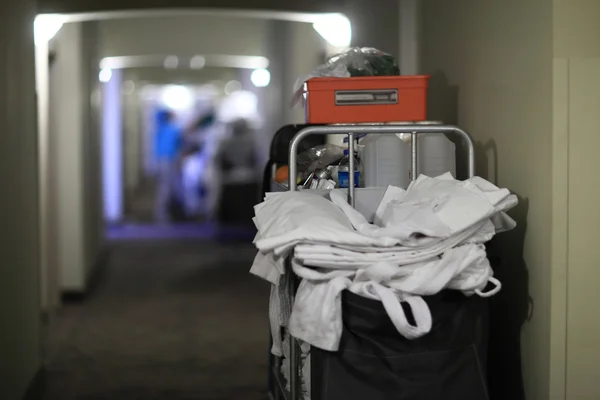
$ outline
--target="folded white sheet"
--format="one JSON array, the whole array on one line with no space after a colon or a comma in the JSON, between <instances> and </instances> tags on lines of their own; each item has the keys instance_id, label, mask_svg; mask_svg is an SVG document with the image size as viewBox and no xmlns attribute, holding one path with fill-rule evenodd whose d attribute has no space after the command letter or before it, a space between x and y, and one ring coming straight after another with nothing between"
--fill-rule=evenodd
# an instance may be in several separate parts
<instances>
[{"instance_id":1,"label":"folded white sheet","mask_svg":"<svg viewBox=\"0 0 600 400\"><path fill-rule=\"evenodd\" d=\"M485 224L485 221L454 236L435 242L429 247L414 248L401 246L390 247L383 251L369 251L376 249L363 247L359 248L327 246L330 251L328 255L323 245L308 243L295 245L294 256L307 266L341 269L350 269L363 268L379 262L391 262L397 265L406 265L424 261L440 255L472 237L480 231ZM318 248L316 252L312 249Z\"/></svg>"}]
</instances>

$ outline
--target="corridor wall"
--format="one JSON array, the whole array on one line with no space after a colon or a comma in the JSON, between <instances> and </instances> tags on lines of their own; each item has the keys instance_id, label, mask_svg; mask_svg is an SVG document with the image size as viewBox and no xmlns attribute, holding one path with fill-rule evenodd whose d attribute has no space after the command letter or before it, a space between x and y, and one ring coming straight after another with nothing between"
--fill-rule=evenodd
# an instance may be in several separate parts
<instances>
[{"instance_id":1,"label":"corridor wall","mask_svg":"<svg viewBox=\"0 0 600 400\"><path fill-rule=\"evenodd\" d=\"M560 392L559 383L551 380L561 375L552 369L564 364L564 330L553 324L563 311L553 304L556 278L552 273L553 215L553 5L551 0L520 1L516 0L452 0L430 0L423 3L423 72L432 74L429 118L458 124L474 135L477 151L477 173L500 186L509 188L519 196L521 205L512 213L519 225L518 229L505 237L498 243L504 258L503 290L498 300L506 305L502 322L522 317L521 350L525 392L527 400L546 400Z\"/></svg>"},{"instance_id":2,"label":"corridor wall","mask_svg":"<svg viewBox=\"0 0 600 400\"><path fill-rule=\"evenodd\" d=\"M558 328L563 328L566 346L565 361L561 372L566 379L564 391L566 400L583 400L600 398L600 370L597 365L600 355L600 315L595 312L596 294L600 292L600 249L597 243L597 228L600 224L600 209L597 204L600 193L600 180L598 176L600 161L598 154L600 147L600 53L600 27L597 22L600 11L600 2L592 0L554 0L554 34L555 116L561 116L556 126L555 153L555 172L557 183L553 199L557 206L555 214L559 218L553 231L556 237L553 248L559 248L554 276L557 282L556 293L560 294L560 298L553 299L563 312Z\"/></svg>"},{"instance_id":3,"label":"corridor wall","mask_svg":"<svg viewBox=\"0 0 600 400\"><path fill-rule=\"evenodd\" d=\"M26 0L19 2L0 2L0 45L3 50L3 61L0 65L0 125L2 129L0 136L0 180L2 184L2 194L0 202L0 292L0 398L4 400L21 400L42 365L41 342L39 244L39 193L37 160L38 156L37 141L33 25L37 2Z\"/></svg>"},{"instance_id":4,"label":"corridor wall","mask_svg":"<svg viewBox=\"0 0 600 400\"><path fill-rule=\"evenodd\" d=\"M86 271L86 285L98 264L102 262L102 254L104 243L104 221L102 209L103 187L101 177L101 151L100 106L99 102L100 90L100 83L98 79L100 70L99 66L101 39L99 32L99 23L91 21L82 24L82 52L83 64L82 99L84 110L82 124L83 148L82 153L84 178L83 185L83 197L84 207L83 211L84 231L84 267Z\"/></svg>"},{"instance_id":5,"label":"corridor wall","mask_svg":"<svg viewBox=\"0 0 600 400\"><path fill-rule=\"evenodd\" d=\"M99 124L92 99L93 93L97 92L98 73L97 36L97 27L94 22L65 24L55 37L56 60L52 77L50 109L51 119L50 138L52 150L53 174L52 183L55 199L53 206L57 250L57 261L60 271L61 290L69 292L79 293L84 292L102 246L103 224L101 217L100 146Z\"/></svg>"},{"instance_id":6,"label":"corridor wall","mask_svg":"<svg viewBox=\"0 0 600 400\"><path fill-rule=\"evenodd\" d=\"M459 0L448 2L431 0L425 3L423 20L425 39L423 46L426 72L433 74L432 82L431 117L459 123L471 132L478 143L478 173L516 192L524 205L514 214L521 228L501 245L507 254L523 252L531 301L521 335L525 392L529 400L576 400L600 398L600 371L597 366L600 355L600 317L593 311L595 294L600 291L600 251L596 243L600 214L597 202L600 192L597 175L600 165L598 156L600 116L600 27L597 23L600 3L593 0L479 1ZM520 294L509 285L504 288L505 298L516 298ZM518 279L521 275L510 264L508 271Z\"/></svg>"}]
</instances>

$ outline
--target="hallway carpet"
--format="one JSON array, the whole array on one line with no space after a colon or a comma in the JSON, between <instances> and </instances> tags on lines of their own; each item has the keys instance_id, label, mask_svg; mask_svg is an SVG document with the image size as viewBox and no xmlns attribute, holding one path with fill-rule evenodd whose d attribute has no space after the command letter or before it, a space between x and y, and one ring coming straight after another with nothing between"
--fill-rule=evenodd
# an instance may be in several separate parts
<instances>
[{"instance_id":1,"label":"hallway carpet","mask_svg":"<svg viewBox=\"0 0 600 400\"><path fill-rule=\"evenodd\" d=\"M48 380L45 400L191 400L195 399L234 400L266 400L268 318L267 314L269 287L248 273L255 251L251 245L244 244L218 245L213 242L187 241L128 242L112 244L109 264L98 285L86 299L78 303L69 303L49 323L46 348Z\"/></svg>"}]
</instances>

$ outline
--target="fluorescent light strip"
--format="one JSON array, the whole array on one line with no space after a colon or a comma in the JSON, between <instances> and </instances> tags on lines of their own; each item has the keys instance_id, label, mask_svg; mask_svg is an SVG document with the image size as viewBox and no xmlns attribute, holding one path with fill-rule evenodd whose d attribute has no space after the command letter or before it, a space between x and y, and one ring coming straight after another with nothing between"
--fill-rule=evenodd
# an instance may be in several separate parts
<instances>
[{"instance_id":1,"label":"fluorescent light strip","mask_svg":"<svg viewBox=\"0 0 600 400\"><path fill-rule=\"evenodd\" d=\"M205 67L237 68L244 69L261 69L268 68L270 62L266 57L259 56L221 55L201 55L205 60ZM176 57L172 55L136 55L134 56L120 56L103 58L100 62L100 68L115 69L137 68L144 67L164 67L165 61L168 57ZM179 61L178 68L189 68L193 70L192 61L200 55L196 55L192 57L177 57Z\"/></svg>"}]
</instances>

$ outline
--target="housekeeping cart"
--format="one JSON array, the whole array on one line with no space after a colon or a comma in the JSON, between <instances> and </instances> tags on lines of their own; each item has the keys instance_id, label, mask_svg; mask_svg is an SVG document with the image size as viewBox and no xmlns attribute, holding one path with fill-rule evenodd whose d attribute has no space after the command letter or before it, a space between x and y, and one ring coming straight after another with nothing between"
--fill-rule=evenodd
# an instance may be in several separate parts
<instances>
[{"instance_id":1,"label":"housekeeping cart","mask_svg":"<svg viewBox=\"0 0 600 400\"><path fill-rule=\"evenodd\" d=\"M470 385L476 389L469 389L470 394L478 392L469 398L474 400L487 399L485 376L486 331L487 323L485 315L487 308L484 299L469 298L463 302L456 296L460 292L448 294L444 293L439 296L431 296L431 303L426 299L434 317L434 326L431 335L427 334L424 342L419 339L411 341L401 337L393 340L403 341L402 345L406 348L418 344L442 353L448 348L462 349L473 347L478 369L469 372L478 382L461 381L465 385ZM446 134L459 136L467 145L468 177L475 175L475 152L473 140L469 134L459 127L427 122L416 123L372 124L345 124L314 126L304 125L289 142L289 179L287 191L298 191L297 177L298 171L297 155L303 140L316 135L336 135L343 134L348 136L348 154L354 154L356 135L371 134L408 134L411 139L411 163L410 176L413 181L418 178L418 136L422 134ZM281 370L282 358L270 355L269 372L269 394L272 399L298 400L303 399L301 376L301 350L297 339L289 336L289 382L285 382ZM318 349L311 349L310 391L307 396L314 400L335 400L343 398L350 400L361 398L358 392L350 398L342 394L338 396L324 395L323 384L334 385L340 388L344 386L344 382L331 382L332 376L323 377L327 370L334 367L344 355L343 345L337 353L328 353ZM355 188L355 176L350 172L348 190L348 202L370 220L383 196L386 188ZM288 267L282 279L289 279L287 298L288 304L293 304L298 281L288 263ZM446 324L442 323L436 325L435 317L452 319L459 310L461 320ZM365 309L371 306L379 307L374 300L353 298L354 303L364 301L370 302ZM354 171L355 158L349 157L348 171ZM463 331L448 334L443 329L455 329L459 324ZM447 359L463 357L448 350ZM316 194L327 196L329 191L315 190ZM344 329L353 324L344 317ZM461 342L454 344L448 342L450 336ZM271 185L271 190L286 190L285 188ZM415 398L398 395L398 399ZM348 292L346 299L350 296L359 297ZM343 311L351 317L352 311ZM265 172L265 178L271 176ZM289 391L285 388L289 383Z\"/></svg>"}]
</instances>

